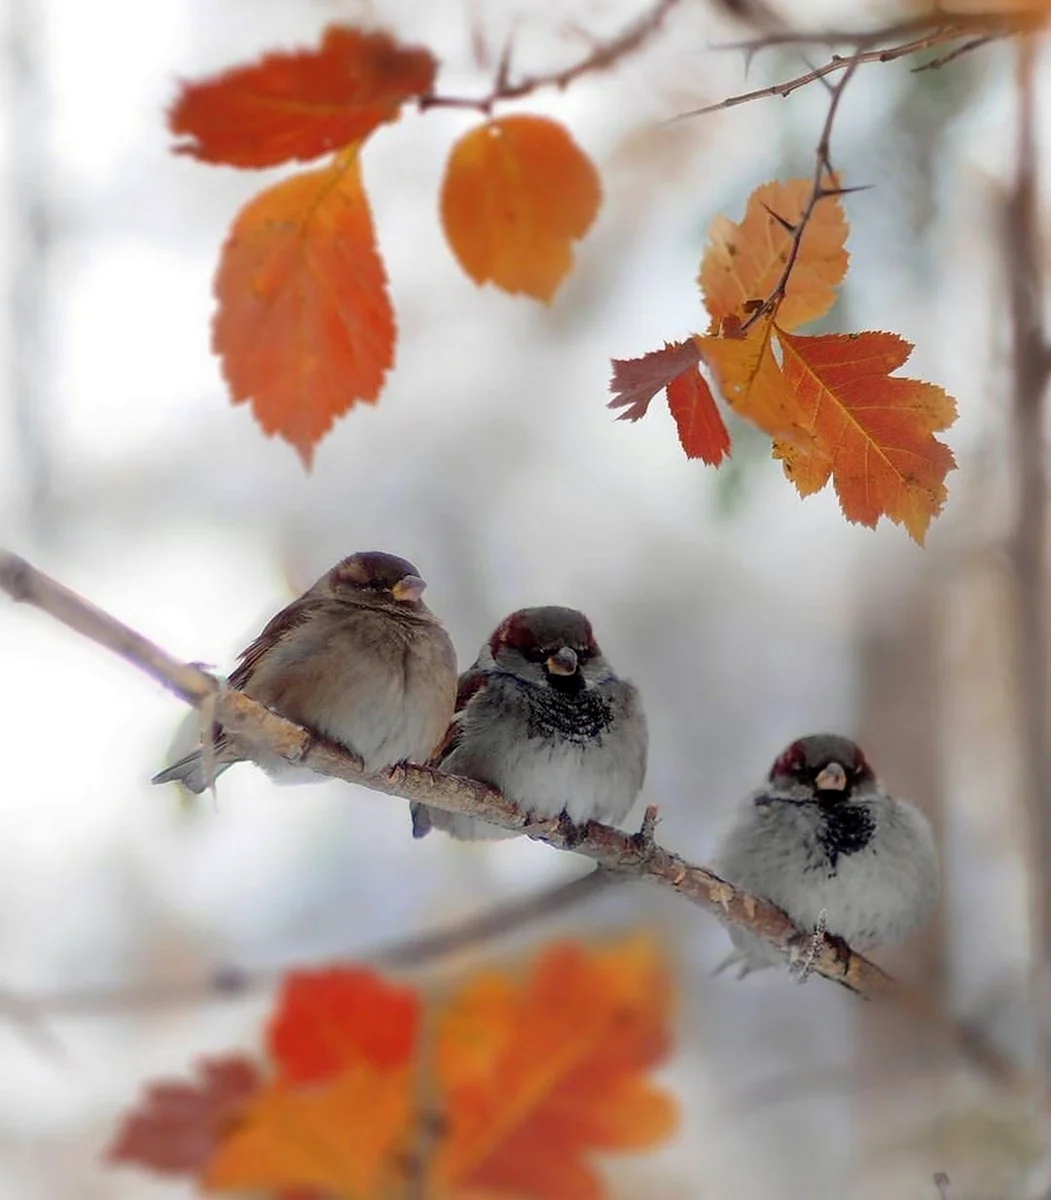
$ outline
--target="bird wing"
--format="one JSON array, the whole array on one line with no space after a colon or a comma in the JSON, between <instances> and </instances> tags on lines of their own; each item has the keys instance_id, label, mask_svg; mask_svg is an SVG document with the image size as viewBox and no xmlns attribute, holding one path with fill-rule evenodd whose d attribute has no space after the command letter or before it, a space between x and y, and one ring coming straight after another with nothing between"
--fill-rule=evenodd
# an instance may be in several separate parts
<instances>
[{"instance_id":1,"label":"bird wing","mask_svg":"<svg viewBox=\"0 0 1051 1200\"><path fill-rule=\"evenodd\" d=\"M294 601L279 612L270 620L261 632L238 656L238 665L228 678L229 685L240 690L248 683L261 660L283 638L293 629L303 624L324 605L324 600L303 596Z\"/></svg>"},{"instance_id":2,"label":"bird wing","mask_svg":"<svg viewBox=\"0 0 1051 1200\"><path fill-rule=\"evenodd\" d=\"M429 765L440 769L442 762L459 744L462 738L462 716L472 698L485 688L488 678L488 671L479 669L476 664L463 673L459 679L454 714L441 741L429 759Z\"/></svg>"}]
</instances>

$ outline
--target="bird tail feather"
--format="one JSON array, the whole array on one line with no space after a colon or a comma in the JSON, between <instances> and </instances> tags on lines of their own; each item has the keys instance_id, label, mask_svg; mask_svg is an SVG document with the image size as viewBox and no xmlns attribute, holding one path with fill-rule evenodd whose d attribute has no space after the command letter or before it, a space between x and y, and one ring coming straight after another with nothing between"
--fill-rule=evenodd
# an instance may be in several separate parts
<instances>
[{"instance_id":1,"label":"bird tail feather","mask_svg":"<svg viewBox=\"0 0 1051 1200\"><path fill-rule=\"evenodd\" d=\"M151 781L154 784L177 782L193 793L198 795L204 792L225 769L232 764L213 760L211 764L211 780L206 775L206 768L202 751L198 749L180 759L154 776Z\"/></svg>"},{"instance_id":2,"label":"bird tail feather","mask_svg":"<svg viewBox=\"0 0 1051 1200\"><path fill-rule=\"evenodd\" d=\"M420 803L412 803L410 807L412 822L412 837L418 839L424 837L433 829L429 807Z\"/></svg>"}]
</instances>

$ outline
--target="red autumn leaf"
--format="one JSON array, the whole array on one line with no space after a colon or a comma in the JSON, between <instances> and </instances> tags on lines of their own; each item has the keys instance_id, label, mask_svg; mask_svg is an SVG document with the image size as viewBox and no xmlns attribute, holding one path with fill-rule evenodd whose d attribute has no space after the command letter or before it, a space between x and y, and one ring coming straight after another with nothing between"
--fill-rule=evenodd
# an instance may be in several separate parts
<instances>
[{"instance_id":1,"label":"red autumn leaf","mask_svg":"<svg viewBox=\"0 0 1051 1200\"><path fill-rule=\"evenodd\" d=\"M782 349L787 427L769 430L779 439L774 450L803 496L822 488L831 475L846 518L873 527L882 515L904 526L921 545L932 517L941 511L947 496L944 479L955 463L951 449L932 435L955 421L955 402L941 388L929 383L890 375L909 358L913 346L895 334L881 332L803 337L777 330Z\"/></svg>"},{"instance_id":2,"label":"red autumn leaf","mask_svg":"<svg viewBox=\"0 0 1051 1200\"><path fill-rule=\"evenodd\" d=\"M709 465L718 466L731 449L731 438L717 407L709 385L697 368L693 367L672 380L667 389L669 407L677 427L681 444L688 458L699 458Z\"/></svg>"},{"instance_id":3,"label":"red autumn leaf","mask_svg":"<svg viewBox=\"0 0 1051 1200\"><path fill-rule=\"evenodd\" d=\"M286 977L279 1006L269 1028L268 1045L285 1083L309 1083L328 1079L355 1062L364 1062L382 1072L409 1061L418 1039L421 1014L419 997L414 990L389 983L367 968L334 968L312 972L295 972Z\"/></svg>"},{"instance_id":4,"label":"red autumn leaf","mask_svg":"<svg viewBox=\"0 0 1051 1200\"><path fill-rule=\"evenodd\" d=\"M257 195L239 215L225 245L215 283L218 306L213 328L213 349L220 356L235 404L250 400L256 417L266 434L278 434L293 445L309 468L315 447L338 418L358 401L375 402L394 358L395 326L383 263L378 252L370 209L362 184L357 154L350 151L329 168L298 174Z\"/></svg>"},{"instance_id":5,"label":"red autumn leaf","mask_svg":"<svg viewBox=\"0 0 1051 1200\"><path fill-rule=\"evenodd\" d=\"M593 223L601 202L601 183L595 167L561 124L548 118L529 115L514 115L491 120L470 130L452 149L441 191L441 216L446 236L463 269L478 285L491 281L509 293L524 293L546 302L551 300L573 264L572 242L583 237Z\"/></svg>"},{"instance_id":6,"label":"red autumn leaf","mask_svg":"<svg viewBox=\"0 0 1051 1200\"><path fill-rule=\"evenodd\" d=\"M688 458L700 458L710 465L718 465L731 450L731 440L708 384L696 368L700 355L697 341L690 339L679 343L666 343L663 349L629 360L613 360L613 375L610 386L614 396L607 407L624 409L617 419L636 421L645 415L654 396L662 388L666 388L669 407L678 429L680 440Z\"/></svg>"},{"instance_id":7,"label":"red autumn leaf","mask_svg":"<svg viewBox=\"0 0 1051 1200\"><path fill-rule=\"evenodd\" d=\"M447 1132L428 1165L437 1194L489 1191L528 1200L599 1200L605 1193L601 1180L586 1158L590 1151L650 1148L669 1137L678 1118L672 1098L645 1077L667 1054L672 988L653 943L637 937L605 950L591 951L572 944L554 946L544 954L526 981L518 983L495 971L476 976L450 1005L437 1024L436 1047L439 1079L446 1101Z\"/></svg>"},{"instance_id":8,"label":"red autumn leaf","mask_svg":"<svg viewBox=\"0 0 1051 1200\"><path fill-rule=\"evenodd\" d=\"M150 1085L141 1104L126 1117L106 1155L110 1162L139 1165L163 1174L198 1176L210 1162L222 1140L242 1117L249 1102L264 1085L255 1063L244 1056L232 1055L221 1059L203 1060L197 1065L200 1082L160 1081Z\"/></svg>"},{"instance_id":9,"label":"red autumn leaf","mask_svg":"<svg viewBox=\"0 0 1051 1200\"><path fill-rule=\"evenodd\" d=\"M681 374L696 366L699 360L699 350L692 338L684 342L666 343L663 349L650 352L636 359L612 360L613 374L609 390L615 394L607 406L612 409L624 408L617 418L636 422L645 415L654 396Z\"/></svg>"},{"instance_id":10,"label":"red autumn leaf","mask_svg":"<svg viewBox=\"0 0 1051 1200\"><path fill-rule=\"evenodd\" d=\"M388 34L337 26L327 29L319 49L270 54L257 63L233 69L213 79L184 86L168 117L173 134L186 138L175 149L206 161L241 167L266 167L292 160L307 160L362 140L381 123L395 119L405 100L431 90L437 65L428 49L401 46Z\"/></svg>"}]
</instances>

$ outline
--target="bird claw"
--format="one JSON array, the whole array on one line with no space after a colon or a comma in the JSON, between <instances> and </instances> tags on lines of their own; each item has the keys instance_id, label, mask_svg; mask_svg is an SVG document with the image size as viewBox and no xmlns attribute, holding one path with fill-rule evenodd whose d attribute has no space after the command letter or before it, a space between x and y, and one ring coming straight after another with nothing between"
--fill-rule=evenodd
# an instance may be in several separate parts
<instances>
[{"instance_id":1,"label":"bird claw","mask_svg":"<svg viewBox=\"0 0 1051 1200\"><path fill-rule=\"evenodd\" d=\"M522 826L521 832L532 838L542 838L551 836L559 832L561 824L561 816L556 817L539 819L531 818Z\"/></svg>"},{"instance_id":2,"label":"bird claw","mask_svg":"<svg viewBox=\"0 0 1051 1200\"><path fill-rule=\"evenodd\" d=\"M591 822L587 821L582 824L576 824L563 812L560 816L560 824L567 849L572 850L581 844L588 836Z\"/></svg>"},{"instance_id":3,"label":"bird claw","mask_svg":"<svg viewBox=\"0 0 1051 1200\"><path fill-rule=\"evenodd\" d=\"M815 927L809 934L801 934L791 940L789 972L798 983L805 983L811 974L814 963L824 947L828 945L834 948L838 957L840 952L836 943L845 946L843 940L836 935L830 935L827 931L827 913L822 909Z\"/></svg>"}]
</instances>

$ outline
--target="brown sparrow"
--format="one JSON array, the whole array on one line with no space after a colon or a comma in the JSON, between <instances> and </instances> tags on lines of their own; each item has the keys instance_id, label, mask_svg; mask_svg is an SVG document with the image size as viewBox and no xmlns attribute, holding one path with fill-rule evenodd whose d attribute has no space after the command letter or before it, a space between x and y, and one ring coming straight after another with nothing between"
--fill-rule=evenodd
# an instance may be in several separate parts
<instances>
[{"instance_id":1,"label":"brown sparrow","mask_svg":"<svg viewBox=\"0 0 1051 1200\"><path fill-rule=\"evenodd\" d=\"M726 880L776 904L806 931L819 928L861 951L903 940L927 918L939 891L939 864L931 829L926 817L914 806L890 795L876 778L859 746L842 736L823 734L804 737L792 743L774 763L766 783L748 798L721 845L713 869ZM742 976L757 968L785 962L780 952L742 929L729 930L737 950L723 965L740 962Z\"/></svg>"},{"instance_id":2,"label":"brown sparrow","mask_svg":"<svg viewBox=\"0 0 1051 1200\"><path fill-rule=\"evenodd\" d=\"M445 772L479 780L495 787L533 818L548 819L564 813L578 826L591 819L617 823L625 818L642 786L646 768L647 728L637 688L616 675L599 649L586 616L563 606L522 609L506 618L482 648L476 662L460 677L456 715L431 764ZM412 804L414 837L422 837L434 826L462 839L514 836L479 819Z\"/></svg>"},{"instance_id":3,"label":"brown sparrow","mask_svg":"<svg viewBox=\"0 0 1051 1200\"><path fill-rule=\"evenodd\" d=\"M381 552L359 552L341 561L295 601L278 613L241 655L228 684L281 715L344 746L362 759L366 770L374 773L399 761L425 761L440 740L453 714L456 684L456 657L448 634L420 598L426 584L410 561ZM201 749L155 775L154 784L176 780L197 794L209 785ZM243 758L219 728L214 745L213 768L216 775ZM286 764L276 758L261 765L279 776Z\"/></svg>"}]
</instances>

